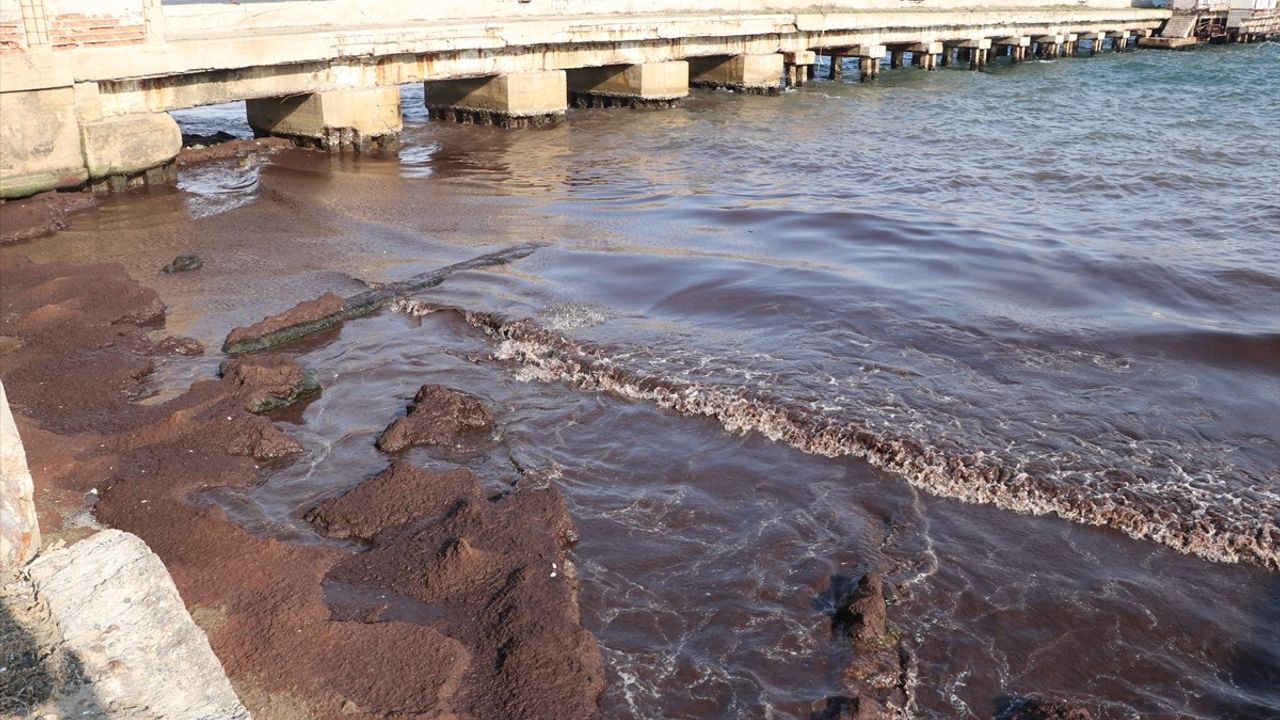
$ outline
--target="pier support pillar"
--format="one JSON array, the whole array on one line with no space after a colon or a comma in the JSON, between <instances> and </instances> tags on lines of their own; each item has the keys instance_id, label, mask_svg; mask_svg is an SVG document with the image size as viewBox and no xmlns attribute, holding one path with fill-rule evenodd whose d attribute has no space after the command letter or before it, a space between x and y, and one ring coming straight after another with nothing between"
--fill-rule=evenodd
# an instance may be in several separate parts
<instances>
[{"instance_id":1,"label":"pier support pillar","mask_svg":"<svg viewBox=\"0 0 1280 720\"><path fill-rule=\"evenodd\" d=\"M927 70L933 69L935 65L934 60L934 56L943 52L945 48L941 42L926 42L905 46L904 50L912 53L912 64L916 67Z\"/></svg>"},{"instance_id":2,"label":"pier support pillar","mask_svg":"<svg viewBox=\"0 0 1280 720\"><path fill-rule=\"evenodd\" d=\"M1108 32L1108 37L1112 38L1112 48L1114 52L1124 52L1127 50L1129 33L1126 31Z\"/></svg>"},{"instance_id":3,"label":"pier support pillar","mask_svg":"<svg viewBox=\"0 0 1280 720\"><path fill-rule=\"evenodd\" d=\"M783 53L784 63L784 76L788 85L792 87L799 87L805 85L810 76L810 70L816 63L816 54L812 51L796 51Z\"/></svg>"},{"instance_id":4,"label":"pier support pillar","mask_svg":"<svg viewBox=\"0 0 1280 720\"><path fill-rule=\"evenodd\" d=\"M860 80L864 82L871 81L878 77L880 73L881 57L870 57L862 56L858 58L859 62L859 68Z\"/></svg>"},{"instance_id":5,"label":"pier support pillar","mask_svg":"<svg viewBox=\"0 0 1280 720\"><path fill-rule=\"evenodd\" d=\"M893 69L901 69L904 65L904 50L895 48L890 50L890 67Z\"/></svg>"},{"instance_id":6,"label":"pier support pillar","mask_svg":"<svg viewBox=\"0 0 1280 720\"><path fill-rule=\"evenodd\" d=\"M4 93L0 96L4 131L0 135L0 198L20 198L55 189L73 189L89 184L96 190L125 190L133 187L171 183L177 178L173 161L181 147L181 134L175 121L166 112L104 117L96 83L88 82L66 87Z\"/></svg>"},{"instance_id":7,"label":"pier support pillar","mask_svg":"<svg viewBox=\"0 0 1280 720\"><path fill-rule=\"evenodd\" d=\"M425 97L429 115L432 119L471 124L484 124L507 128L543 127L556 124L564 119L567 109L567 78L564 70L530 72L455 80L425 82Z\"/></svg>"},{"instance_id":8,"label":"pier support pillar","mask_svg":"<svg viewBox=\"0 0 1280 720\"><path fill-rule=\"evenodd\" d=\"M1051 59L1056 58L1060 55L1062 46L1066 41L1066 35L1045 35L1034 38L1038 50L1037 54L1040 59Z\"/></svg>"},{"instance_id":9,"label":"pier support pillar","mask_svg":"<svg viewBox=\"0 0 1280 720\"><path fill-rule=\"evenodd\" d=\"M833 55L829 56L830 63L828 73L828 79L838 81L842 79L843 71L843 67L844 55Z\"/></svg>"},{"instance_id":10,"label":"pier support pillar","mask_svg":"<svg viewBox=\"0 0 1280 720\"><path fill-rule=\"evenodd\" d=\"M1090 56L1096 55L1102 48L1102 42L1105 34L1101 33L1091 32L1078 35L1078 42L1083 43L1083 46L1078 52L1086 50Z\"/></svg>"},{"instance_id":11,"label":"pier support pillar","mask_svg":"<svg viewBox=\"0 0 1280 720\"><path fill-rule=\"evenodd\" d=\"M89 181L94 192L117 192L136 187L162 185L176 182L177 176L174 161L182 145L181 132L176 122L167 112L150 114L120 116L82 123L80 135Z\"/></svg>"},{"instance_id":12,"label":"pier support pillar","mask_svg":"<svg viewBox=\"0 0 1280 720\"><path fill-rule=\"evenodd\" d=\"M970 63L970 69L978 70L985 67L988 63L993 42L991 38L977 38L960 42L955 45L961 52L966 54Z\"/></svg>"},{"instance_id":13,"label":"pier support pillar","mask_svg":"<svg viewBox=\"0 0 1280 720\"><path fill-rule=\"evenodd\" d=\"M684 61L584 68L568 70L565 75L571 104L578 108L599 107L668 108L678 105L687 97L689 88L689 74L688 63Z\"/></svg>"},{"instance_id":14,"label":"pier support pillar","mask_svg":"<svg viewBox=\"0 0 1280 720\"><path fill-rule=\"evenodd\" d=\"M727 89L752 94L775 95L779 94L784 61L783 55L776 53L698 58L689 58L690 86Z\"/></svg>"},{"instance_id":15,"label":"pier support pillar","mask_svg":"<svg viewBox=\"0 0 1280 720\"><path fill-rule=\"evenodd\" d=\"M340 91L321 92L280 98L253 99L246 101L246 111L249 125L258 136L288 137L299 145L317 147L325 150L366 152L376 149L394 149L398 144L398 135L402 128L399 87L387 87Z\"/></svg>"}]
</instances>

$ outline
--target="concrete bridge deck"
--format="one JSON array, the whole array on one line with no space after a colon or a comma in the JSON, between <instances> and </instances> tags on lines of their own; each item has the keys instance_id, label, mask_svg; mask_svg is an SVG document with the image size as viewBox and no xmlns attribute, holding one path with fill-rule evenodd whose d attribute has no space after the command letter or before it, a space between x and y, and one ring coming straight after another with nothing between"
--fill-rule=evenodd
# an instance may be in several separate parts
<instances>
[{"instance_id":1,"label":"concrete bridge deck","mask_svg":"<svg viewBox=\"0 0 1280 720\"><path fill-rule=\"evenodd\" d=\"M844 0L818 7L803 0L716 0L704 3L616 0L489 0L413 3L324 0L243 4L163 5L157 0L0 0L0 197L16 197L50 189L121 178L164 180L160 169L177 153L178 132L165 111L237 100L249 100L250 123L259 131L313 139L322 146L368 148L370 143L394 136L400 127L397 85L424 81L433 117L524 126L561 115L572 95L587 104L663 105L679 100L692 84L762 91L777 87L785 71L792 82L802 82L817 53L861 59L864 76L874 77L886 53L896 67L909 52L921 68L945 64L957 48L979 69L994 49L1006 49L1014 61L1032 44L1057 51L1110 37L1119 46L1132 35L1149 36L1170 16L1168 10L1132 7L1127 0L1098 0L1071 6L1033 0L1010 0L975 8L947 0Z\"/></svg>"}]
</instances>

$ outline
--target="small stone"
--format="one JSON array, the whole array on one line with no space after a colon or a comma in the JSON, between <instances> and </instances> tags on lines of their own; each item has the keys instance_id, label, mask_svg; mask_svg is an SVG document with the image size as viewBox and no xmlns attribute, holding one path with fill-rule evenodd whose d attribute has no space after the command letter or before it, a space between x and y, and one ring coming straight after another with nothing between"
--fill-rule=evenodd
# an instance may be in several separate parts
<instances>
[{"instance_id":1,"label":"small stone","mask_svg":"<svg viewBox=\"0 0 1280 720\"><path fill-rule=\"evenodd\" d=\"M162 268L162 272L167 273L174 273L192 271L199 269L203 266L203 261L199 256L192 254L184 254L177 257L167 265Z\"/></svg>"}]
</instances>

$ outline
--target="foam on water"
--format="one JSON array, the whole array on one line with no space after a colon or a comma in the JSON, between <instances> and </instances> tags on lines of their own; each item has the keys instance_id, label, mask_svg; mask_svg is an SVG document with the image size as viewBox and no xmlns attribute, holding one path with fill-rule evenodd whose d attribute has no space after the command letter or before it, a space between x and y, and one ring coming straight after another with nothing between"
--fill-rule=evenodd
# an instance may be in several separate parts
<instances>
[{"instance_id":1,"label":"foam on water","mask_svg":"<svg viewBox=\"0 0 1280 720\"><path fill-rule=\"evenodd\" d=\"M576 341L527 319L508 320L493 314L461 310L463 318L498 341L497 357L523 364L524 378L569 383L586 390L611 392L627 397L646 400L685 415L713 417L732 433L755 432L808 453L831 457L854 456L905 477L911 484L935 495L1031 514L1051 514L1080 523L1112 527L1135 538L1156 541L1183 552L1218 561L1255 563L1272 568L1280 568L1280 497L1263 485L1249 487L1245 498L1225 487L1217 495L1197 486L1181 467L1170 467L1175 479L1142 477L1119 466L1088 473L1058 471L1051 456L1008 461L982 449L940 448L903 432L873 427L856 419L829 416L822 409L746 387L717 385L628 365L591 344ZM396 306L402 311L422 313L437 310L433 305L408 301ZM651 357L650 366L666 364Z\"/></svg>"}]
</instances>

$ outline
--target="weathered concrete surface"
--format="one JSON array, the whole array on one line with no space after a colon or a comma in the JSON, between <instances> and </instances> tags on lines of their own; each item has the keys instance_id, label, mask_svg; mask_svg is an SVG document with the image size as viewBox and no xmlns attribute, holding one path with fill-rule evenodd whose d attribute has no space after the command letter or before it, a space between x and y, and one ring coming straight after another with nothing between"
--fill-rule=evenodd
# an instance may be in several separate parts
<instances>
[{"instance_id":1,"label":"weathered concrete surface","mask_svg":"<svg viewBox=\"0 0 1280 720\"><path fill-rule=\"evenodd\" d=\"M322 92L305 95L279 98L251 99L246 104L248 123L258 134L291 138L300 144L316 146L328 150L346 150L368 151L376 147L388 148L393 146L403 126L399 90L396 86L355 90Z\"/></svg>"},{"instance_id":2,"label":"weathered concrete surface","mask_svg":"<svg viewBox=\"0 0 1280 720\"><path fill-rule=\"evenodd\" d=\"M425 99L430 117L467 123L498 125L504 127L522 127L554 124L562 120L567 110L567 79L563 70L516 73L490 77L425 83Z\"/></svg>"},{"instance_id":3,"label":"weathered concrete surface","mask_svg":"<svg viewBox=\"0 0 1280 720\"><path fill-rule=\"evenodd\" d=\"M759 94L777 94L781 87L784 59L780 53L765 54L747 54L728 57L696 58L690 61L690 86L717 88Z\"/></svg>"},{"instance_id":4,"label":"weathered concrete surface","mask_svg":"<svg viewBox=\"0 0 1280 720\"><path fill-rule=\"evenodd\" d=\"M34 489L22 442L7 400L3 384L0 382L0 575L24 564L38 552L41 542L34 501Z\"/></svg>"},{"instance_id":5,"label":"weathered concrete surface","mask_svg":"<svg viewBox=\"0 0 1280 720\"><path fill-rule=\"evenodd\" d=\"M0 197L22 197L50 189L74 187L85 182L88 176L80 146L79 129L74 109L74 96L72 87L66 87L1 94L0 99Z\"/></svg>"},{"instance_id":6,"label":"weathered concrete surface","mask_svg":"<svg viewBox=\"0 0 1280 720\"><path fill-rule=\"evenodd\" d=\"M181 132L176 122L166 113L113 117L82 123L81 128L81 140L86 168L90 179L106 178L117 175L134 175L169 163L176 157L182 145Z\"/></svg>"},{"instance_id":7,"label":"weathered concrete surface","mask_svg":"<svg viewBox=\"0 0 1280 720\"><path fill-rule=\"evenodd\" d=\"M664 63L648 63L632 65L595 67L572 69L567 72L568 90L575 106L629 106L634 107L669 106L687 97L689 89L689 64L685 61L673 61Z\"/></svg>"},{"instance_id":8,"label":"weathered concrete surface","mask_svg":"<svg viewBox=\"0 0 1280 720\"><path fill-rule=\"evenodd\" d=\"M104 530L67 548L45 553L30 564L27 571L39 601L46 605L61 634L65 646L76 655L93 690L97 706L107 718L127 720L248 720L249 716L232 689L203 632L194 624L161 560L136 536L117 530Z\"/></svg>"}]
</instances>

